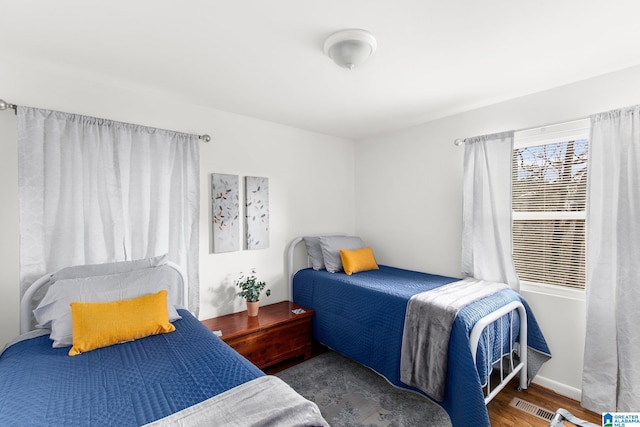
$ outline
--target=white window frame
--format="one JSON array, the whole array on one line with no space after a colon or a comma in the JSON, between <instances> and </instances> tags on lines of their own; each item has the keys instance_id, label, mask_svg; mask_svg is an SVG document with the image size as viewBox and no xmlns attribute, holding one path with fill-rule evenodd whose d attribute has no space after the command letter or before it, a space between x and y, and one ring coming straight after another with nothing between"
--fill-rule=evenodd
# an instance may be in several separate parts
<instances>
[{"instance_id":1,"label":"white window frame","mask_svg":"<svg viewBox=\"0 0 640 427\"><path fill-rule=\"evenodd\" d=\"M590 119L586 118L558 124L524 130L515 132L513 150L528 147L590 138ZM541 283L521 280L520 285L521 291L557 296L582 301L586 300L586 290L551 284ZM586 219L586 212L561 212L557 213L547 212L520 212L512 211L512 221L531 219L535 220L554 219Z\"/></svg>"}]
</instances>

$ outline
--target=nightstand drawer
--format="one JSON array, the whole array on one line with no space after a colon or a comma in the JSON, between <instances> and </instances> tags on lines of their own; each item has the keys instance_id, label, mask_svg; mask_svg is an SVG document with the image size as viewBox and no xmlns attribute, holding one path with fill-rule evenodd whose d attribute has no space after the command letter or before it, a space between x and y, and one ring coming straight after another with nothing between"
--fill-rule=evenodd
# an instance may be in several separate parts
<instances>
[{"instance_id":1,"label":"nightstand drawer","mask_svg":"<svg viewBox=\"0 0 640 427\"><path fill-rule=\"evenodd\" d=\"M250 333L246 335L225 339L224 332L221 338L237 351L243 355L258 367L263 368L284 361L293 357L304 356L305 360L311 356L311 338L312 332L311 317L306 317L301 319Z\"/></svg>"},{"instance_id":2,"label":"nightstand drawer","mask_svg":"<svg viewBox=\"0 0 640 427\"><path fill-rule=\"evenodd\" d=\"M210 330L219 330L223 333L220 338L261 369L265 368L295 357L310 358L312 349L312 321L313 311L287 301L264 306L260 308L258 316L250 318L245 311L202 321ZM291 311L300 308L305 309L304 313L296 314Z\"/></svg>"}]
</instances>

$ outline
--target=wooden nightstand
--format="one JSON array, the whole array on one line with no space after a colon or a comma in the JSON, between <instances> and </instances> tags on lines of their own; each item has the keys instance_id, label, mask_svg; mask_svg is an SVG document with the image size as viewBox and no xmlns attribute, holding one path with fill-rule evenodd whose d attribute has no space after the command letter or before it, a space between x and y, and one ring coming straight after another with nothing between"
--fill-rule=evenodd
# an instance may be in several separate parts
<instances>
[{"instance_id":1,"label":"wooden nightstand","mask_svg":"<svg viewBox=\"0 0 640 427\"><path fill-rule=\"evenodd\" d=\"M203 324L212 331L221 330L221 338L228 344L258 367L262 369L295 357L303 356L305 360L311 357L312 347L312 319L314 312L310 310L288 301L277 303L260 307L258 317L248 317L246 311L203 320ZM303 309L304 313L296 314L291 311L297 309Z\"/></svg>"}]
</instances>

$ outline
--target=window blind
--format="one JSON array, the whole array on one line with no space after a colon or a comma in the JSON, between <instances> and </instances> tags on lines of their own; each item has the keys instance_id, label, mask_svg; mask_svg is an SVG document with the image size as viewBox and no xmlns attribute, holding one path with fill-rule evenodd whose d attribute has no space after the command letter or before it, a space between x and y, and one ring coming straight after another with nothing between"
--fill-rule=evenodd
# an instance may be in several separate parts
<instances>
[{"instance_id":1,"label":"window blind","mask_svg":"<svg viewBox=\"0 0 640 427\"><path fill-rule=\"evenodd\" d=\"M512 163L513 255L516 271L521 281L580 288L585 287L585 230L589 119L515 133Z\"/></svg>"}]
</instances>

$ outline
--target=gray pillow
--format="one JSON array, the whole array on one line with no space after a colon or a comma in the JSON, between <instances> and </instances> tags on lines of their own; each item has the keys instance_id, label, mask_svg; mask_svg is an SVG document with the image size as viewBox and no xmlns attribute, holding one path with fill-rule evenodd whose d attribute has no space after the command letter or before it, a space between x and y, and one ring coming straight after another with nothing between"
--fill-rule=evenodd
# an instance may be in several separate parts
<instances>
[{"instance_id":1,"label":"gray pillow","mask_svg":"<svg viewBox=\"0 0 640 427\"><path fill-rule=\"evenodd\" d=\"M51 284L57 280L74 279L87 277L100 276L112 274L124 273L136 270L166 265L168 261L168 254L158 256L144 259L109 263L82 265L74 266L64 268L54 273L50 280Z\"/></svg>"},{"instance_id":2,"label":"gray pillow","mask_svg":"<svg viewBox=\"0 0 640 427\"><path fill-rule=\"evenodd\" d=\"M175 308L176 294L180 292L180 276L173 268L165 265L152 268L143 268L123 273L58 280L49 287L45 296L33 313L39 325L51 329L50 337L53 341L53 347L64 347L73 345L72 328L72 320L70 303L75 301L86 302L107 302L133 298L157 292L164 289L168 291L167 306L170 322L181 319Z\"/></svg>"},{"instance_id":3,"label":"gray pillow","mask_svg":"<svg viewBox=\"0 0 640 427\"><path fill-rule=\"evenodd\" d=\"M325 268L324 260L322 251L320 243L320 236L305 236L303 238L311 265L314 270L321 270Z\"/></svg>"},{"instance_id":4,"label":"gray pillow","mask_svg":"<svg viewBox=\"0 0 640 427\"><path fill-rule=\"evenodd\" d=\"M320 236L320 244L322 251L325 268L332 273L338 272L343 270L340 254L340 249L344 249L351 250L364 248L365 245L361 238L356 236Z\"/></svg>"},{"instance_id":5,"label":"gray pillow","mask_svg":"<svg viewBox=\"0 0 640 427\"><path fill-rule=\"evenodd\" d=\"M168 263L168 253L150 258L99 264L93 264L79 265L63 268L50 275L48 280L35 294L32 298L31 305L32 308L38 307L51 285L59 280L75 279L92 277L123 273L149 268L163 266Z\"/></svg>"}]
</instances>

